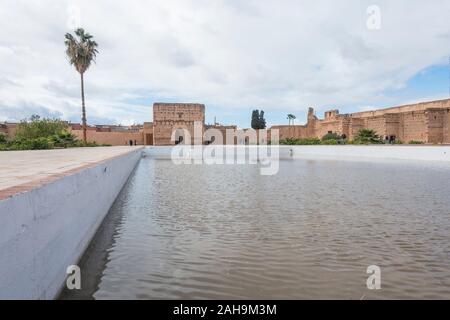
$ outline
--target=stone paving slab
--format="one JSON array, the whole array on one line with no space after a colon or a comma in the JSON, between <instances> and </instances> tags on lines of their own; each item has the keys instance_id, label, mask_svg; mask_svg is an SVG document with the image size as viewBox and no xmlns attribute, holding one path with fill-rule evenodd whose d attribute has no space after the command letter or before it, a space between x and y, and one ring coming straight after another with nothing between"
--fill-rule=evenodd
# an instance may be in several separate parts
<instances>
[{"instance_id":1,"label":"stone paving slab","mask_svg":"<svg viewBox=\"0 0 450 320\"><path fill-rule=\"evenodd\" d=\"M128 153L144 147L139 146L117 146L113 147L70 148L66 149L43 150L21 151L4 151L0 152L0 200L10 197L17 193L21 193L40 186L65 176L79 171L105 161Z\"/></svg>"}]
</instances>

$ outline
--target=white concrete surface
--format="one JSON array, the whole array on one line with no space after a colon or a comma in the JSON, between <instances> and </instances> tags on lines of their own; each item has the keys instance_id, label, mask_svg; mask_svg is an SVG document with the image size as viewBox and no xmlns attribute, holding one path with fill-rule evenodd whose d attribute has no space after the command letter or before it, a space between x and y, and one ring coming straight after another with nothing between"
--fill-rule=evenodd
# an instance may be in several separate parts
<instances>
[{"instance_id":1,"label":"white concrete surface","mask_svg":"<svg viewBox=\"0 0 450 320\"><path fill-rule=\"evenodd\" d=\"M450 146L425 146L415 145L411 146L407 145L378 145L360 146L355 145L335 146L314 145L310 146L271 146L274 148L279 147L279 155L280 159L307 159L342 160L365 161L388 160L413 161L423 161L450 162ZM172 146L153 146L144 148L144 155L158 159L171 159ZM235 148L235 146L218 146L225 147L224 151L228 151ZM238 146L237 149L245 149L245 146ZM259 148L256 146L247 146L250 148Z\"/></svg>"},{"instance_id":2,"label":"white concrete surface","mask_svg":"<svg viewBox=\"0 0 450 320\"><path fill-rule=\"evenodd\" d=\"M393 145L370 145L366 146L362 145L326 146L317 145L319 146L294 146L291 148L288 146L283 146L282 149L293 149L293 158L304 159L318 159L341 160L390 160L425 161L431 161L450 162L450 146L425 146Z\"/></svg>"},{"instance_id":3,"label":"white concrete surface","mask_svg":"<svg viewBox=\"0 0 450 320\"><path fill-rule=\"evenodd\" d=\"M75 148L65 149L26 151L6 151L0 152L0 191L11 187L29 183L41 179L45 179L52 175L59 174L63 174L67 171L108 159L115 156L119 156L134 149L139 149L143 147L117 146L115 147Z\"/></svg>"},{"instance_id":4,"label":"white concrete surface","mask_svg":"<svg viewBox=\"0 0 450 320\"><path fill-rule=\"evenodd\" d=\"M101 151L102 155L94 156L88 152L83 153L82 160L78 159L80 149L71 149L55 152L41 153L41 163L50 154L60 157L58 161L49 161L43 168L49 172L64 170L61 166L70 167L69 174L36 188L13 195L0 201L0 299L51 299L56 297L66 280L66 269L69 265L76 264L134 168L141 157L142 149L138 148L119 151L115 149L101 150L90 147L91 153ZM89 162L89 166L79 171L73 170L80 166L80 162ZM24 166L27 178L32 178L33 170ZM34 158L25 152L22 157ZM65 161L66 156L74 158Z\"/></svg>"}]
</instances>

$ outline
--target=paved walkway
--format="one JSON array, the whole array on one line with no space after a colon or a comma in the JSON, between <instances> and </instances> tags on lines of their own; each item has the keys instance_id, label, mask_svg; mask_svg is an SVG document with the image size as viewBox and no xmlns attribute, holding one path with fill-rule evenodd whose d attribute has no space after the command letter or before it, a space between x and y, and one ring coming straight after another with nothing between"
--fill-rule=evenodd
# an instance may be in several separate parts
<instances>
[{"instance_id":1,"label":"paved walkway","mask_svg":"<svg viewBox=\"0 0 450 320\"><path fill-rule=\"evenodd\" d=\"M128 146L110 147L74 148L50 150L20 151L4 151L0 152L0 200L8 197L16 193L25 191L49 182L66 175L115 157L122 155L134 150L143 148L139 146L134 147Z\"/></svg>"}]
</instances>

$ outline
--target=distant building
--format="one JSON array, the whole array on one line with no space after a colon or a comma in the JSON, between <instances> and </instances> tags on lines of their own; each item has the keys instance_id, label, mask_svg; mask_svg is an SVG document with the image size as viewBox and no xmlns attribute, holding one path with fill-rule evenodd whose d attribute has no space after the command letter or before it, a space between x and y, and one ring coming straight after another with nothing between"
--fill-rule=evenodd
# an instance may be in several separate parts
<instances>
[{"instance_id":1,"label":"distant building","mask_svg":"<svg viewBox=\"0 0 450 320\"><path fill-rule=\"evenodd\" d=\"M69 126L69 130L82 130L82 124L78 123L69 123L68 126ZM89 130L93 131L97 131L96 128L96 127L88 125L87 125L86 129Z\"/></svg>"},{"instance_id":2,"label":"distant building","mask_svg":"<svg viewBox=\"0 0 450 320\"><path fill-rule=\"evenodd\" d=\"M154 144L153 137L153 122L144 122L142 130L143 137L143 141L144 145L152 145Z\"/></svg>"},{"instance_id":3,"label":"distant building","mask_svg":"<svg viewBox=\"0 0 450 320\"><path fill-rule=\"evenodd\" d=\"M14 137L17 130L18 123L4 122L5 123L0 123L0 133L2 133L8 137L10 138Z\"/></svg>"},{"instance_id":4,"label":"distant building","mask_svg":"<svg viewBox=\"0 0 450 320\"><path fill-rule=\"evenodd\" d=\"M309 108L306 125L295 125L272 126L271 129L278 129L280 134L280 139L291 138L307 138L316 137L321 138L328 133L335 133L349 139L353 139L360 129L365 128L372 129L384 139L398 140L406 143L410 141L420 141L424 143L450 143L450 99L426 102L370 111L360 112L349 114L339 114L339 110L332 110L325 112L324 120L317 118L313 108Z\"/></svg>"},{"instance_id":5,"label":"distant building","mask_svg":"<svg viewBox=\"0 0 450 320\"><path fill-rule=\"evenodd\" d=\"M99 144L118 145L144 145L143 126L141 125L124 126L118 125L87 125L87 138L88 142L95 142ZM82 125L79 123L69 123L69 130L81 141L83 137Z\"/></svg>"},{"instance_id":6,"label":"distant building","mask_svg":"<svg viewBox=\"0 0 450 320\"><path fill-rule=\"evenodd\" d=\"M322 120L316 116L313 108L309 108L306 125L276 125L269 128L267 140L271 139L271 129L279 129L279 140L289 138L321 138L328 133L334 133L352 140L361 128L372 129L385 140L399 140L406 143L412 141L420 141L424 143L450 144L450 99L446 99L376 110L341 115L337 109L326 111ZM249 143L247 134L249 129L242 131L244 135L237 135L227 138L227 129L236 130L234 125L226 126L216 123L212 125L205 123L205 104L177 103L154 103L153 108L153 122L146 122L142 125L123 126L119 125L91 125L87 127L87 140L101 144L120 145L173 145L184 142L190 137L190 143L204 144L221 143L219 136L223 137L223 144L243 144ZM0 131L12 138L17 128L17 123L1 123ZM82 125L78 123L69 123L69 129L78 139L82 140ZM194 142L194 126L197 122L199 130L199 140ZM259 139L259 132L255 133ZM264 143L269 141L260 141Z\"/></svg>"},{"instance_id":7,"label":"distant building","mask_svg":"<svg viewBox=\"0 0 450 320\"><path fill-rule=\"evenodd\" d=\"M6 125L7 124L0 124L0 133L7 135L8 131L8 129Z\"/></svg>"},{"instance_id":8,"label":"distant building","mask_svg":"<svg viewBox=\"0 0 450 320\"><path fill-rule=\"evenodd\" d=\"M155 103L153 106L153 136L155 145L172 145L180 143L185 139L183 132L184 129L189 133L192 145L194 142L194 126L195 122L200 123L202 126L200 134L203 135L203 128L205 121L205 105L201 104L175 103ZM197 141L197 143L202 143L202 141Z\"/></svg>"},{"instance_id":9,"label":"distant building","mask_svg":"<svg viewBox=\"0 0 450 320\"><path fill-rule=\"evenodd\" d=\"M227 137L227 130L236 131L238 126L234 125L222 125L218 123L213 124L215 125L206 125L204 126L205 130L205 139L204 144L218 143L221 144L236 144L237 142L237 138L235 137L230 137L232 138ZM221 142L218 142L219 137L222 138ZM215 133L220 133L221 134L217 134Z\"/></svg>"},{"instance_id":10,"label":"distant building","mask_svg":"<svg viewBox=\"0 0 450 320\"><path fill-rule=\"evenodd\" d=\"M148 137L153 136L153 145L173 145L185 142L187 138L191 138L190 144L209 144L213 143L234 144L236 139L231 139L234 141L227 141L226 134L227 129L235 130L238 128L234 125L226 126L216 123L212 125L205 124L205 104L175 103L155 103L153 106L153 125L147 129L144 124L144 131ZM194 141L194 128L196 122L198 130L198 141Z\"/></svg>"}]
</instances>

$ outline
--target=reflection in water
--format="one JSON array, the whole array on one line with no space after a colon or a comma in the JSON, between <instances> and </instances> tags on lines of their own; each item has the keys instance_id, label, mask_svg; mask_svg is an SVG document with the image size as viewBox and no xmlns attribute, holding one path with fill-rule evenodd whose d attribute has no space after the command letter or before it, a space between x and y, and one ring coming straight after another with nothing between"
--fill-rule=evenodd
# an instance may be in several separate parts
<instances>
[{"instance_id":1,"label":"reflection in water","mask_svg":"<svg viewBox=\"0 0 450 320\"><path fill-rule=\"evenodd\" d=\"M281 161L278 175L261 177L257 166L241 165L207 166L203 165L175 165L169 161L143 158L114 205L82 260L82 292L64 292L62 298L206 299L269 299L340 298L345 299L450 298L450 199L448 192L450 185L450 169L434 166L425 167L415 164L321 161ZM369 265L381 266L381 291L371 291L366 288L366 270Z\"/></svg>"}]
</instances>

